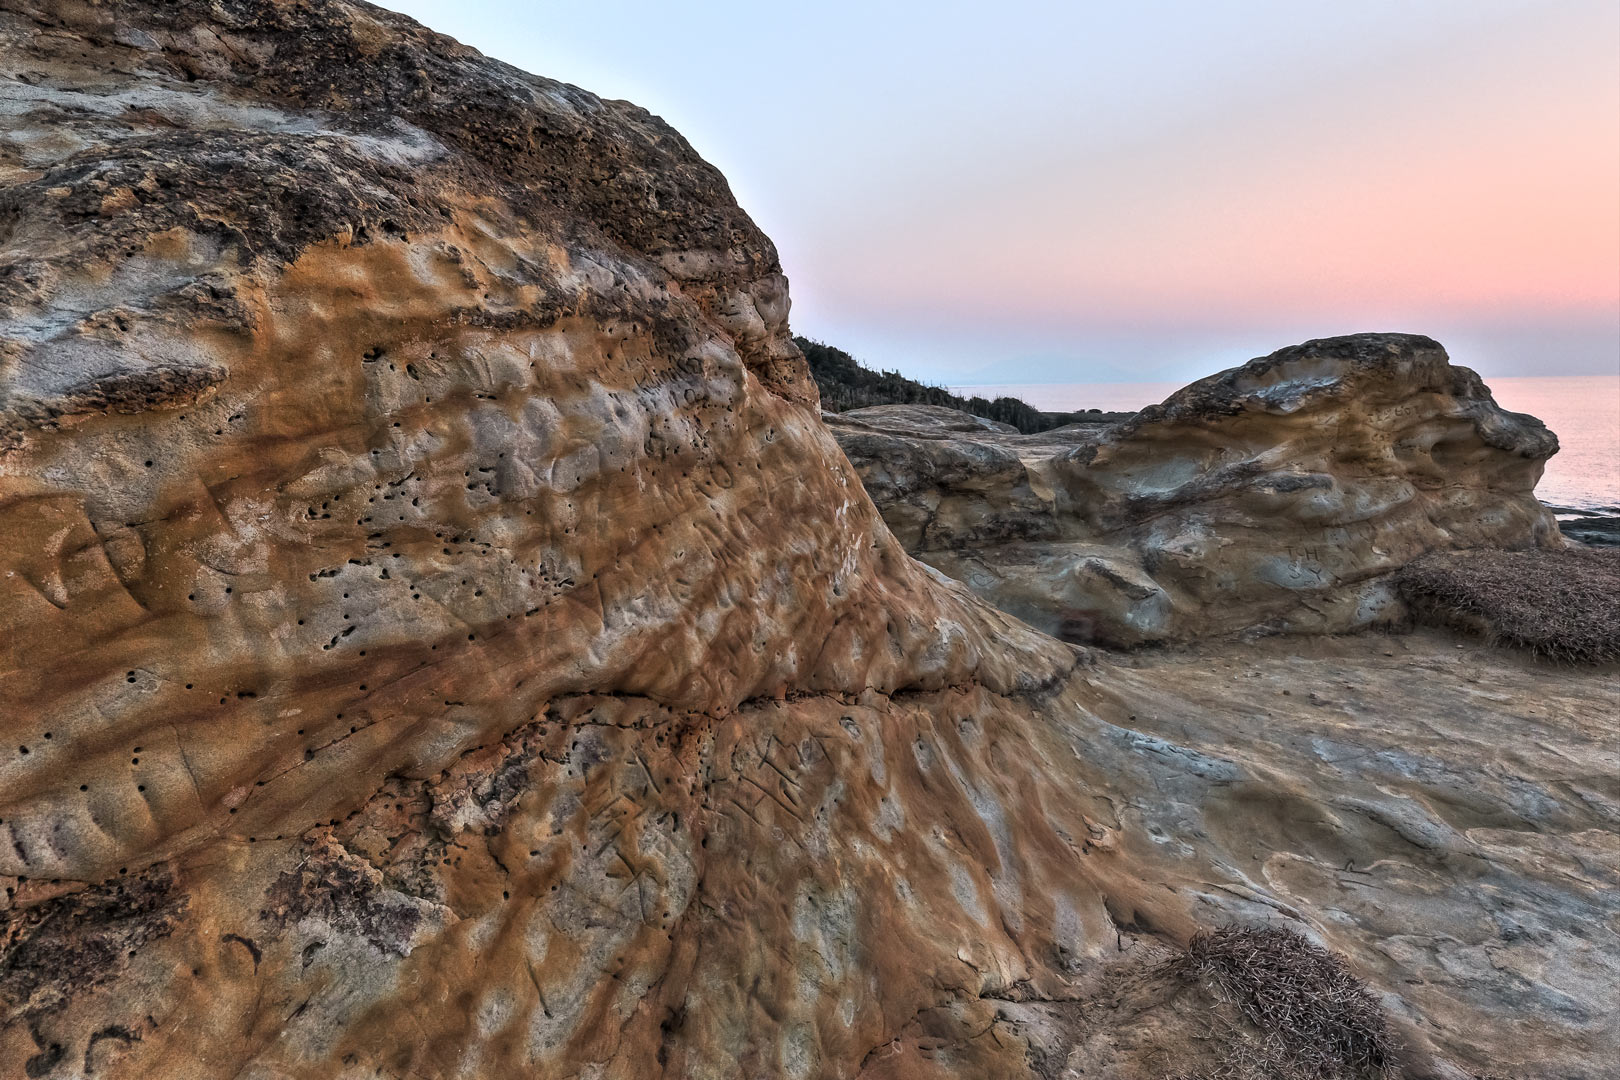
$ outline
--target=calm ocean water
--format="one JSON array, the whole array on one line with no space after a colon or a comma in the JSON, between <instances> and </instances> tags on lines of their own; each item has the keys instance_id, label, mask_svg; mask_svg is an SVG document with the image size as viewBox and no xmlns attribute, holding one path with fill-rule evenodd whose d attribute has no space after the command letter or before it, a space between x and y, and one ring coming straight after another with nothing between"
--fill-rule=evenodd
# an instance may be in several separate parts
<instances>
[{"instance_id":1,"label":"calm ocean water","mask_svg":"<svg viewBox=\"0 0 1620 1080\"><path fill-rule=\"evenodd\" d=\"M1536 494L1548 504L1585 509L1620 508L1620 375L1616 376L1523 377L1487 379L1495 399L1504 409L1536 415L1558 435L1562 450L1549 462ZM953 387L952 392L990 397L1013 395L1042 410L1061 411L1096 408L1108 411L1134 410L1162 400L1181 386L1176 383L1111 383L1103 384L1038 384Z\"/></svg>"}]
</instances>

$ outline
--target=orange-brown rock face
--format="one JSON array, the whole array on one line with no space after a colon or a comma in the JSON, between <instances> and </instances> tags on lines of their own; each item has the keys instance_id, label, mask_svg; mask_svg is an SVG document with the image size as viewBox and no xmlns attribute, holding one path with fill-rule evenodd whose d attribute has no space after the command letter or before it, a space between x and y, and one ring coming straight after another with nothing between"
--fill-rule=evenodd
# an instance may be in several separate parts
<instances>
[{"instance_id":1,"label":"orange-brown rock face","mask_svg":"<svg viewBox=\"0 0 1620 1080\"><path fill-rule=\"evenodd\" d=\"M1014 621L904 555L816 414L816 396L787 334L787 289L770 245L680 137L644 111L512 70L358 2L1 2L0 444L0 1075L35 1077L879 1077L1052 1075L1059 1050L989 1021L1003 1000L1077 1008L1109 957L1147 933L1174 943L1199 924L1275 911L1217 849L1189 861L1132 810L1142 791L1111 788L1123 751L1081 654ZM1380 941L1291 907L1294 922L1369 967ZM1153 1076L1173 1050L1140 1033L1106 1052L1119 1075ZM1411 1040L1423 1062L1478 1041L1420 1031Z\"/></svg>"},{"instance_id":2,"label":"orange-brown rock face","mask_svg":"<svg viewBox=\"0 0 1620 1080\"><path fill-rule=\"evenodd\" d=\"M1062 693L1077 657L987 609L904 556L817 418L815 392L787 335L787 290L770 245L676 133L638 109L509 70L374 8L260 3L204 15L204 6L7 5L3 419L0 863L11 918L1 1059L39 1076L110 1070L122 1075L569 1075L594 1067L610 1075L845 1075L941 990L1023 980L1060 933L1102 935L1102 892L1072 875L1087 830L1078 793L1033 784L1029 701ZM1034 837L983 823L1053 814Z\"/></svg>"}]
</instances>

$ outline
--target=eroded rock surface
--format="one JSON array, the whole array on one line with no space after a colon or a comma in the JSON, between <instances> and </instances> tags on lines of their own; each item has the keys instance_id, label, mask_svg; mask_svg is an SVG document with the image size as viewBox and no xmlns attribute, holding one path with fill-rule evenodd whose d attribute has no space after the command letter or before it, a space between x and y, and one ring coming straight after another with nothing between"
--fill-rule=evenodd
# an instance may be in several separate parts
<instances>
[{"instance_id":1,"label":"eroded rock surface","mask_svg":"<svg viewBox=\"0 0 1620 1080\"><path fill-rule=\"evenodd\" d=\"M1411 335L1369 334L1307 342L1199 381L1123 422L1078 425L1029 436L991 430L980 423L950 424L926 407L885 405L826 417L893 531L910 552L1009 612L1065 640L1122 645L1191 639L1257 628L1290 632L1341 632L1393 620L1400 607L1387 576L1423 552L1485 546L1514 548L1562 544L1555 519L1532 495L1557 439L1534 417L1502 411L1474 372L1452 365L1436 341Z\"/></svg>"},{"instance_id":2,"label":"eroded rock surface","mask_svg":"<svg viewBox=\"0 0 1620 1080\"><path fill-rule=\"evenodd\" d=\"M677 133L637 108L516 71L366 4L259 0L104 5L0 1L0 432L0 915L0 1075L33 1077L1053 1077L1067 1045L1106 1055L1119 1076L1199 1059L1181 1028L1163 1040L1122 1014L1097 1044L1088 1000L1105 1001L1119 951L1232 919L1281 918L1340 951L1396 1005L1412 1076L1553 1054L1570 1075L1597 1075L1617 1049L1581 1012L1497 1037L1474 1022L1534 970L1450 967L1451 952L1393 948L1386 924L1343 918L1308 874L1258 874L1262 845L1193 818L1196 788L1144 809L1167 736L1129 731L1116 694L1086 655L1019 624L904 554L836 447L787 332L787 289L771 246ZM1612 930L1604 904L1563 881L1553 904ZM1537 963L1603 966L1552 937L1538 939ZM1242 793L1246 764L1210 765L1198 782ZM1441 976L1472 981L1461 1004L1415 990ZM1420 896L1432 879L1391 869L1384 887ZM1331 831L1295 830L1307 853Z\"/></svg>"},{"instance_id":3,"label":"eroded rock surface","mask_svg":"<svg viewBox=\"0 0 1620 1080\"><path fill-rule=\"evenodd\" d=\"M1111 840L1156 848L1162 886L1253 923L1310 921L1377 986L1410 1045L1445 1045L1467 1076L1602 1077L1610 1073L1620 1034L1607 999L1620 976L1620 752L1612 703L1620 699L1620 668L1580 672L1427 630L1411 634L1328 637L1217 643L1102 657L1085 672L1092 717L1067 730L1098 793L1110 792L1095 815ZM1047 1077L1162 1078L1210 1069L1210 1047L1192 995L1153 978L1163 954L1126 933L1114 955L1086 963L1069 1000L1015 992L934 1009L907 1028L888 1076L992 1075L997 1041L1024 1045ZM943 1045L954 1056L948 1068L930 1062Z\"/></svg>"},{"instance_id":4,"label":"eroded rock surface","mask_svg":"<svg viewBox=\"0 0 1620 1080\"><path fill-rule=\"evenodd\" d=\"M1043 782L995 763L1038 734L1046 702L1069 698L1077 655L1001 616L908 558L884 527L817 416L815 391L787 334L787 292L773 248L676 132L639 109L518 72L365 4L4 4L4 93L0 543L5 753L0 756L0 865L8 911L0 1062L33 1075L606 1075L851 1075L905 1018L942 997L1044 976L1056 940L1106 939L1104 893L1139 885L1112 865L1093 886L1075 876L1084 810L1067 774Z\"/></svg>"}]
</instances>

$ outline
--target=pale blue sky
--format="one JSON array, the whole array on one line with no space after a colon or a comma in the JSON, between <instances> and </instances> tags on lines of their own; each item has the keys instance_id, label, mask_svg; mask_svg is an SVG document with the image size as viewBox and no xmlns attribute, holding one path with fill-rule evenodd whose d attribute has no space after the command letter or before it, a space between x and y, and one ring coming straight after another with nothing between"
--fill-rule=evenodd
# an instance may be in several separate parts
<instances>
[{"instance_id":1,"label":"pale blue sky","mask_svg":"<svg viewBox=\"0 0 1620 1080\"><path fill-rule=\"evenodd\" d=\"M792 284L796 330L847 347L868 362L945 383L1187 379L1307 336L1367 329L1410 329L1441 337L1457 360L1496 374L1620 371L1620 5L1610 0L1245 0L1115 3L830 3L783 5L706 0L681 5L621 0L585 4L488 0L397 0L387 5L517 66L643 105L667 119L728 176L739 199L777 243Z\"/></svg>"}]
</instances>

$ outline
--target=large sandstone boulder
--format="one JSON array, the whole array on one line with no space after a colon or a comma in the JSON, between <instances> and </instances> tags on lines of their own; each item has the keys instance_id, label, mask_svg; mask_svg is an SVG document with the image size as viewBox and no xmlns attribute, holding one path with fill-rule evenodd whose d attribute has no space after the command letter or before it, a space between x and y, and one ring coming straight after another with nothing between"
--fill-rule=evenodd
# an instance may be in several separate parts
<instances>
[{"instance_id":1,"label":"large sandstone boulder","mask_svg":"<svg viewBox=\"0 0 1620 1080\"><path fill-rule=\"evenodd\" d=\"M1410 335L1364 334L1306 342L1201 380L1122 422L1079 425L1030 436L992 430L977 422L949 426L924 407L885 405L826 417L892 530L909 551L1005 610L1062 639L1118 645L1189 639L1253 629L1289 632L1340 632L1396 620L1400 608L1389 575L1424 552L1477 547L1519 548L1562 544L1555 519L1532 492L1558 441L1537 419L1501 410L1475 372L1453 365L1432 339Z\"/></svg>"},{"instance_id":2,"label":"large sandstone boulder","mask_svg":"<svg viewBox=\"0 0 1620 1080\"><path fill-rule=\"evenodd\" d=\"M1613 917L1570 870L1599 810L1497 784L1525 809L1483 820L1532 831L1552 859L1461 843L1410 802L1427 790L1378 772L1346 794L1143 734L1092 658L1007 617L904 553L818 417L814 390L787 334L787 289L771 246L680 136L642 110L510 69L380 9L334 0L2 1L0 41L0 1076L186 1078L1055 1077L1070 1059L1124 1078L1214 1068L1207 987L1142 982L1123 1009L1117 992L1204 926L1279 921L1342 953L1392 1008L1409 1075L1457 1077L1496 1063L1555 1060L1586 1076L1620 1048L1577 1008L1594 969L1558 931ZM1346 901L1331 874L1273 875L1258 859L1285 846L1295 869L1368 858L1388 842L1382 820L1431 843L1395 853L1381 883L1393 897L1461 896L1454 940L1418 943ZM1496 942L1484 893L1465 888L1487 858L1534 941ZM1257 833L1249 821L1320 805L1321 826ZM1565 997L1514 992L1540 969L1579 973ZM1208 787L1231 800L1196 816Z\"/></svg>"},{"instance_id":3,"label":"large sandstone boulder","mask_svg":"<svg viewBox=\"0 0 1620 1080\"><path fill-rule=\"evenodd\" d=\"M818 416L816 391L788 334L786 286L774 249L680 136L646 111L508 68L378 8L337 2L81 4L0 4L0 63L5 75L0 210L0 870L7 922L0 965L0 1074L160 1076L647 1076L849 1076L922 1008L1031 980L1057 985L1059 956L1114 942L1110 911L1190 932L1192 921L1116 856L1082 860L1091 806L1046 719L1077 710L1076 654L999 614L909 558L887 531Z\"/></svg>"}]
</instances>

